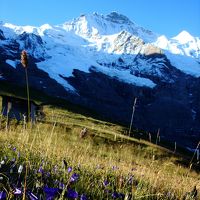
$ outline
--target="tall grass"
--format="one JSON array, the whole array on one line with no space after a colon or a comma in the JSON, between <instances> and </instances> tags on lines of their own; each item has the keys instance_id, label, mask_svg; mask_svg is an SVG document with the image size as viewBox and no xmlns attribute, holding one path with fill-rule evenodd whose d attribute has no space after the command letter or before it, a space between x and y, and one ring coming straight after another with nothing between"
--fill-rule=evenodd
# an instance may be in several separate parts
<instances>
[{"instance_id":1,"label":"tall grass","mask_svg":"<svg viewBox=\"0 0 200 200\"><path fill-rule=\"evenodd\" d=\"M22 173L19 178L22 183L20 188L25 188L28 196L30 190L36 195L41 194L45 196L45 192L39 190L47 186L50 188L60 188L62 184L62 189L57 198L63 199L66 198L63 191L67 190L67 195L72 190L78 193L80 198L86 195L88 199L114 199L118 194L118 199L122 198L131 199L180 199L195 186L200 187L200 175L194 171L185 168L177 163L180 158L153 146L151 144L147 145L123 140L114 141L114 138L105 138L95 133L103 132L105 126L107 131L111 131L115 128L113 124L106 124L102 122L71 114L71 118L63 120L74 120L74 123L66 126L61 126L56 122L60 119L55 112L68 115L65 111L60 111L54 110L49 118L55 123L49 124L39 123L32 128L23 129L22 125L13 122L5 135L3 124L0 133L0 141L1 161L5 160L7 167L15 157L15 164L18 169L20 165L24 166ZM92 124L97 127L90 129L86 139L80 139L79 134L82 128L76 125L76 121L84 126L89 122L88 126ZM0 191L6 188L7 195L12 196L13 183L8 183L0 186ZM70 182L73 174L78 174L78 181ZM67 164L63 164L64 159Z\"/></svg>"}]
</instances>

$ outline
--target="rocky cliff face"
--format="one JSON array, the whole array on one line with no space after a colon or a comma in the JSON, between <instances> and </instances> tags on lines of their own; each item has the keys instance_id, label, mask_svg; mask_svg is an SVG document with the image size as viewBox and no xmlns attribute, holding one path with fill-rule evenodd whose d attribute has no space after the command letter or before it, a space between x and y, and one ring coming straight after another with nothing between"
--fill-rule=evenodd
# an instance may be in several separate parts
<instances>
[{"instance_id":1,"label":"rocky cliff face","mask_svg":"<svg viewBox=\"0 0 200 200\"><path fill-rule=\"evenodd\" d=\"M199 61L200 57L200 39L184 32L171 39L156 34L139 26L132 22L126 17L117 13L112 13L106 16L95 13L91 15L83 15L69 22L56 26L44 25L40 27L23 26L23 27L0 23L0 77L9 82L22 85L25 84L24 74L20 62L20 54L23 49L26 49L29 55L29 81L31 86L42 91L50 95L70 100L71 102L85 106L96 111L101 115L111 120L129 124L131 115L134 98L138 98L134 119L134 126L140 129L156 132L160 127L160 133L169 138L195 135L197 142L200 138L200 65Z\"/></svg>"}]
</instances>

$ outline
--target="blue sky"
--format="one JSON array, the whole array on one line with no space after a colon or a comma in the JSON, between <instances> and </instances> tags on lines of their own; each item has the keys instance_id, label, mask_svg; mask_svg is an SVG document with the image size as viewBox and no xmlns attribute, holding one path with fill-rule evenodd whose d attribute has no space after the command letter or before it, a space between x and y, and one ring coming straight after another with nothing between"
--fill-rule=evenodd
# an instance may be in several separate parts
<instances>
[{"instance_id":1,"label":"blue sky","mask_svg":"<svg viewBox=\"0 0 200 200\"><path fill-rule=\"evenodd\" d=\"M195 36L200 36L200 0L0 0L0 20L4 22L8 22L19 25L28 25L39 26L46 23L53 25L60 24L84 14L96 12L103 14L107 14L112 11L116 11L127 16L134 22L140 25L157 33L164 34L169 37L175 36L176 35L183 30L186 30Z\"/></svg>"}]
</instances>

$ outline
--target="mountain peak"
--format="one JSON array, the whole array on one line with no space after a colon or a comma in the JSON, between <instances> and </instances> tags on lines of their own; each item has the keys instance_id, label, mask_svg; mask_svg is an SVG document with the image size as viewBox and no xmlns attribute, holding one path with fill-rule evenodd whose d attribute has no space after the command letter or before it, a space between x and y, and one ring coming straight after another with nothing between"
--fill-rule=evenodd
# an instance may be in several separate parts
<instances>
[{"instance_id":1,"label":"mountain peak","mask_svg":"<svg viewBox=\"0 0 200 200\"><path fill-rule=\"evenodd\" d=\"M111 14L106 15L106 19L115 23L126 24L132 24L134 23L130 21L129 18L124 15L117 13L119 12L114 11L110 13Z\"/></svg>"},{"instance_id":2,"label":"mountain peak","mask_svg":"<svg viewBox=\"0 0 200 200\"><path fill-rule=\"evenodd\" d=\"M184 30L184 31L181 32L176 36L171 39L179 40L178 41L183 44L184 43L186 43L190 41L194 40L194 37L188 32Z\"/></svg>"}]
</instances>

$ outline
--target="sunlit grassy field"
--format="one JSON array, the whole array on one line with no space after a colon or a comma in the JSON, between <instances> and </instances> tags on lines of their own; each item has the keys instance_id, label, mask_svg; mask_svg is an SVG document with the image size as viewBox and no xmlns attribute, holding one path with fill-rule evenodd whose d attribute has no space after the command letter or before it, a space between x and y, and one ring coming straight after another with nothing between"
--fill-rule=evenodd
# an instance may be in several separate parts
<instances>
[{"instance_id":1,"label":"sunlit grassy field","mask_svg":"<svg viewBox=\"0 0 200 200\"><path fill-rule=\"evenodd\" d=\"M191 192L195 185L199 190L200 186L200 174L194 170L189 164L184 166L181 164L184 158L178 156L172 152L143 140L132 139L127 136L127 128L107 122L102 121L86 116L51 106L45 106L44 111L46 115L44 119L34 125L19 123L12 121L6 131L5 125L6 119L0 116L0 179L0 197L7 199L89 199L97 200L102 199L196 199L200 198ZM86 127L88 132L81 139L80 134L81 130Z\"/></svg>"}]
</instances>

